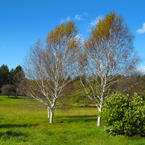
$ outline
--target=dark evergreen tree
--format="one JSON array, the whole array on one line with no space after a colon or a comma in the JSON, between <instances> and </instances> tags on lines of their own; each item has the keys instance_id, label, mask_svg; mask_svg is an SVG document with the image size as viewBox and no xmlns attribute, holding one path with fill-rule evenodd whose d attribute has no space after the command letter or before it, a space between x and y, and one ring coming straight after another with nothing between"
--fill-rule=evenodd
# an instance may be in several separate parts
<instances>
[{"instance_id":1,"label":"dark evergreen tree","mask_svg":"<svg viewBox=\"0 0 145 145\"><path fill-rule=\"evenodd\" d=\"M9 84L13 85L13 80L14 74L14 70L13 67L9 73Z\"/></svg>"},{"instance_id":2,"label":"dark evergreen tree","mask_svg":"<svg viewBox=\"0 0 145 145\"><path fill-rule=\"evenodd\" d=\"M8 66L3 64L0 68L0 92L1 94L1 89L3 85L5 85L9 83L9 71Z\"/></svg>"}]
</instances>

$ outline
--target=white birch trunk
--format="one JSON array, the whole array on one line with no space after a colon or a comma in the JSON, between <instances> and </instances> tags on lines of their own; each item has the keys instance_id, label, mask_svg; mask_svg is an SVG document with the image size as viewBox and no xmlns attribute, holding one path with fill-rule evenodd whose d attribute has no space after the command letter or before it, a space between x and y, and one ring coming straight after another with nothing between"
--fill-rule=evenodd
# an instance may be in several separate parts
<instances>
[{"instance_id":1,"label":"white birch trunk","mask_svg":"<svg viewBox=\"0 0 145 145\"><path fill-rule=\"evenodd\" d=\"M50 111L50 118L49 123L51 123L52 125L53 121L54 109L55 108L51 108Z\"/></svg>"},{"instance_id":2,"label":"white birch trunk","mask_svg":"<svg viewBox=\"0 0 145 145\"><path fill-rule=\"evenodd\" d=\"M101 126L101 118L99 113L97 120L97 126ZM100 105L99 112L100 114L102 111L102 105Z\"/></svg>"},{"instance_id":3,"label":"white birch trunk","mask_svg":"<svg viewBox=\"0 0 145 145\"><path fill-rule=\"evenodd\" d=\"M50 111L49 107L47 107L48 119L50 116Z\"/></svg>"},{"instance_id":4,"label":"white birch trunk","mask_svg":"<svg viewBox=\"0 0 145 145\"><path fill-rule=\"evenodd\" d=\"M101 118L99 114L97 121L97 126L101 126Z\"/></svg>"}]
</instances>

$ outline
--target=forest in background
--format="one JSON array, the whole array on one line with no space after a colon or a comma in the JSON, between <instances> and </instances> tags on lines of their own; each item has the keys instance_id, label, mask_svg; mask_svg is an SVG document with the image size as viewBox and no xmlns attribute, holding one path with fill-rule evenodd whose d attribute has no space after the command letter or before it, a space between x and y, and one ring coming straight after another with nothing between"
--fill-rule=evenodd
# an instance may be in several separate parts
<instances>
[{"instance_id":1,"label":"forest in background","mask_svg":"<svg viewBox=\"0 0 145 145\"><path fill-rule=\"evenodd\" d=\"M14 69L9 70L8 66L3 64L0 68L0 93L1 95L14 96L16 97L21 96L25 96L27 95L26 86L26 80L28 81L24 74L23 68L20 65L18 66ZM66 79L70 79L71 78L72 81L67 85L63 91L63 94L65 97L60 98L61 102L60 100L59 105L64 106L72 105L74 103L82 106L87 107L91 104L93 104L92 102L87 96L83 87L80 82L80 77L78 76L74 76L76 77L72 78L70 76ZM145 75L143 74L138 74L130 76L129 75L129 79L123 81L115 84L112 86L110 92L114 92L118 91L123 93L124 94L128 94L131 96L133 96L135 92L139 94L138 95L142 96L143 99L145 99ZM82 78L84 83L87 85L87 82L83 76ZM93 83L93 77L90 77L90 79ZM100 80L98 77L98 81ZM121 91L124 90L124 92Z\"/></svg>"}]
</instances>

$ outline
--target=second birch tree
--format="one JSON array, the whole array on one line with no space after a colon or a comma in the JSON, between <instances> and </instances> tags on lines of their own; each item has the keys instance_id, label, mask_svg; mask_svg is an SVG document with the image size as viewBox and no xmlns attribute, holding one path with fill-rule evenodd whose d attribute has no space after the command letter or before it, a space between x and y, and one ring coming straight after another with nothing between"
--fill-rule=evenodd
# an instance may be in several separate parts
<instances>
[{"instance_id":1,"label":"second birch tree","mask_svg":"<svg viewBox=\"0 0 145 145\"><path fill-rule=\"evenodd\" d=\"M102 111L102 107L105 99L111 96L111 91L110 89L113 84L119 81L125 77L122 76L125 76L131 73L135 68L139 60L134 50L133 45L133 41L134 37L132 33L130 28L127 25L122 15L118 15L114 12L110 12L110 14L106 15L104 19L99 19L99 20L95 27L92 28L90 33L89 38L84 41L84 50L82 56L84 59L80 61L82 65L81 67L80 74L86 76L87 86L83 83L84 82L80 79L83 86L87 95L92 101L98 109L100 113ZM101 119L99 115L98 117L97 126L101 126ZM85 64L83 63L86 62Z\"/></svg>"}]
</instances>

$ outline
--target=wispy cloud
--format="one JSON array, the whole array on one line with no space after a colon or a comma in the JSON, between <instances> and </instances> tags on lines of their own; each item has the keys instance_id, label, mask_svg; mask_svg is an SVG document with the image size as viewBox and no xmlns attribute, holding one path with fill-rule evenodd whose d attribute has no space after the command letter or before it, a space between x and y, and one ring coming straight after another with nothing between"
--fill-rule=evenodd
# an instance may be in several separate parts
<instances>
[{"instance_id":1,"label":"wispy cloud","mask_svg":"<svg viewBox=\"0 0 145 145\"><path fill-rule=\"evenodd\" d=\"M136 69L141 73L145 73L145 66L141 66Z\"/></svg>"},{"instance_id":2,"label":"wispy cloud","mask_svg":"<svg viewBox=\"0 0 145 145\"><path fill-rule=\"evenodd\" d=\"M86 12L84 13L83 14L83 15L88 16L88 13Z\"/></svg>"},{"instance_id":3,"label":"wispy cloud","mask_svg":"<svg viewBox=\"0 0 145 145\"><path fill-rule=\"evenodd\" d=\"M79 21L83 19L82 16L83 15L77 15L79 14L75 15L74 19Z\"/></svg>"},{"instance_id":4,"label":"wispy cloud","mask_svg":"<svg viewBox=\"0 0 145 145\"><path fill-rule=\"evenodd\" d=\"M143 23L142 29L138 29L137 32L137 33L141 34L145 33L145 23Z\"/></svg>"},{"instance_id":5,"label":"wispy cloud","mask_svg":"<svg viewBox=\"0 0 145 145\"><path fill-rule=\"evenodd\" d=\"M79 20L84 20L83 16L84 18L84 16L88 16L88 13L84 12L86 13L84 13L80 15L79 14L75 15L74 20L76 20L81 21Z\"/></svg>"},{"instance_id":6,"label":"wispy cloud","mask_svg":"<svg viewBox=\"0 0 145 145\"><path fill-rule=\"evenodd\" d=\"M67 18L63 19L60 20L61 23L67 22L71 20L71 17L69 15Z\"/></svg>"},{"instance_id":7,"label":"wispy cloud","mask_svg":"<svg viewBox=\"0 0 145 145\"><path fill-rule=\"evenodd\" d=\"M67 22L71 20L77 20L77 21L84 20L83 16L88 16L88 13L84 12L86 13L80 14L82 15L78 14L77 14L71 19L71 17L69 15L67 18L63 19L60 20L61 23Z\"/></svg>"},{"instance_id":8,"label":"wispy cloud","mask_svg":"<svg viewBox=\"0 0 145 145\"><path fill-rule=\"evenodd\" d=\"M76 35L76 39L80 40L80 41L83 46L84 40L84 39L82 35L83 34L78 33L80 34Z\"/></svg>"},{"instance_id":9,"label":"wispy cloud","mask_svg":"<svg viewBox=\"0 0 145 145\"><path fill-rule=\"evenodd\" d=\"M97 17L93 20L91 21L90 25L93 26L94 26L98 23L99 19L102 19L103 17L104 16L99 16Z\"/></svg>"}]
</instances>

